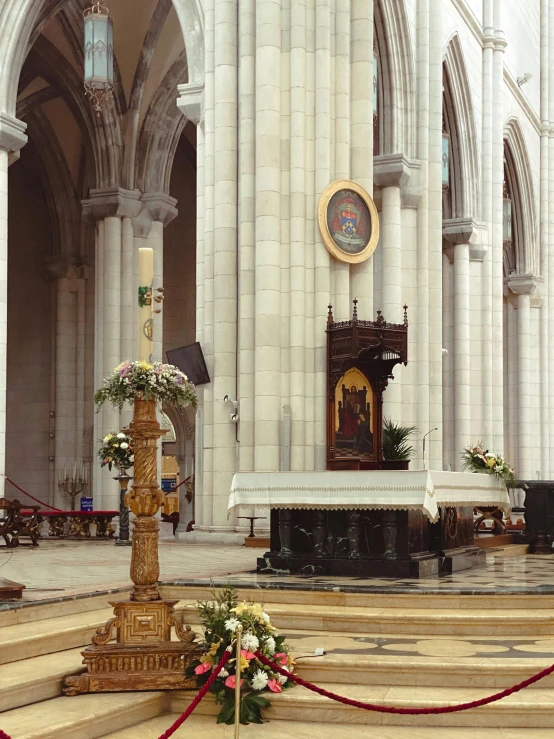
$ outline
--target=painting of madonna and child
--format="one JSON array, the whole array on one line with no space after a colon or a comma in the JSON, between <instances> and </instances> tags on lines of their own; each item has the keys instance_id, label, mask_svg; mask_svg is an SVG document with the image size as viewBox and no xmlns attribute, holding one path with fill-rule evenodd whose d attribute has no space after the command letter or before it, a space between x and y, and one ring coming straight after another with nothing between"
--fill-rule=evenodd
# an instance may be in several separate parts
<instances>
[{"instance_id":1,"label":"painting of madonna and child","mask_svg":"<svg viewBox=\"0 0 554 739\"><path fill-rule=\"evenodd\" d=\"M356 368L352 368L339 380L335 392L335 447L340 453L355 456L374 458L376 453L375 445L374 412L374 395L370 384L366 377Z\"/></svg>"}]
</instances>

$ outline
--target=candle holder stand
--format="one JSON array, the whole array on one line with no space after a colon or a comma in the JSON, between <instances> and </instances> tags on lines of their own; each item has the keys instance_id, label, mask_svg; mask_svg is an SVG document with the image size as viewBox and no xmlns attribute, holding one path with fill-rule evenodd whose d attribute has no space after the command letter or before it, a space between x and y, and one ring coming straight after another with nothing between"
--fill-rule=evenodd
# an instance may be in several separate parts
<instances>
[{"instance_id":1,"label":"candle holder stand","mask_svg":"<svg viewBox=\"0 0 554 739\"><path fill-rule=\"evenodd\" d=\"M133 487L126 494L125 502L134 514L130 574L133 585L130 601L114 602L114 616L92 637L93 644L82 652L86 673L65 677L64 694L71 695L85 693L196 688L196 678L185 678L185 669L202 654L200 648L193 643L196 635L173 611L178 600L162 600L158 587L159 570L158 549L158 522L155 516L162 502L162 493L158 485L156 452L157 442L164 434L157 421L155 401L135 400L133 420L128 431L133 438L135 458ZM178 641L171 641L171 633L174 628Z\"/></svg>"},{"instance_id":2,"label":"candle holder stand","mask_svg":"<svg viewBox=\"0 0 554 739\"><path fill-rule=\"evenodd\" d=\"M131 546L132 542L129 536L129 509L125 502L125 498L130 480L133 479L127 473L124 468L120 468L119 473L114 479L118 481L120 485L120 503L119 526L119 532L118 537L115 541L115 546Z\"/></svg>"}]
</instances>

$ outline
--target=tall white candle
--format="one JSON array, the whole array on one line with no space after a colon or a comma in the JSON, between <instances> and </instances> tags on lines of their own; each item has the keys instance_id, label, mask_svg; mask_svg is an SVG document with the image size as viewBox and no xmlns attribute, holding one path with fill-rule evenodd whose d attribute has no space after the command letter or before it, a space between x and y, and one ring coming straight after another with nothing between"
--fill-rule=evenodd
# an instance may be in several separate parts
<instances>
[{"instance_id":1,"label":"tall white candle","mask_svg":"<svg viewBox=\"0 0 554 739\"><path fill-rule=\"evenodd\" d=\"M152 351L152 339L148 337L146 332L150 325L150 337L152 334L152 303L149 306L139 307L139 336L138 340L139 360L150 362ZM154 270L154 254L152 248L139 248L139 287L152 287Z\"/></svg>"}]
</instances>

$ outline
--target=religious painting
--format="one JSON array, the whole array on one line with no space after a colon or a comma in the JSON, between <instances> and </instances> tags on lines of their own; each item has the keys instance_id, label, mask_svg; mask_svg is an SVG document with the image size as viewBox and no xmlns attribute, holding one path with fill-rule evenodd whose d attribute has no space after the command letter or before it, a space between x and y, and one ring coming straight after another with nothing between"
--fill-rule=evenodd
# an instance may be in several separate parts
<instances>
[{"instance_id":1,"label":"religious painting","mask_svg":"<svg viewBox=\"0 0 554 739\"><path fill-rule=\"evenodd\" d=\"M359 185L350 181L339 181L330 185L322 195L319 207L318 220L323 242L331 254L340 261L351 263L360 263L369 258L375 249L379 238L379 223L377 210L371 196Z\"/></svg>"},{"instance_id":2,"label":"religious painting","mask_svg":"<svg viewBox=\"0 0 554 739\"><path fill-rule=\"evenodd\" d=\"M375 400L373 390L367 378L357 368L351 368L338 382L335 392L335 448L351 456L363 456L372 457L376 456L374 421L375 417L374 408Z\"/></svg>"}]
</instances>

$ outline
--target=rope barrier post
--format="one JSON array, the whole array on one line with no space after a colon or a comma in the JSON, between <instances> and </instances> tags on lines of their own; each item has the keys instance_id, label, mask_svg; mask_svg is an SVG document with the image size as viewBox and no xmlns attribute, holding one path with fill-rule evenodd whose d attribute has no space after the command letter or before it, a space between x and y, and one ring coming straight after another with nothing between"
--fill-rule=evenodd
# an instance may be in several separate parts
<instances>
[{"instance_id":1,"label":"rope barrier post","mask_svg":"<svg viewBox=\"0 0 554 739\"><path fill-rule=\"evenodd\" d=\"M240 723L240 712L241 690L241 660L242 638L242 634L243 628L241 624L238 624L236 632L236 670L235 693L235 721L234 725L235 729L234 734L234 739L239 739Z\"/></svg>"}]
</instances>

